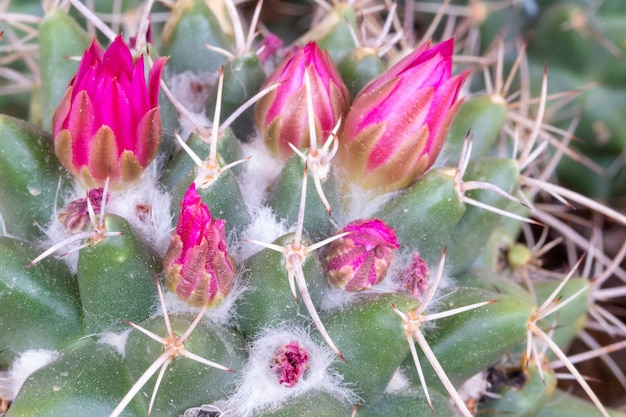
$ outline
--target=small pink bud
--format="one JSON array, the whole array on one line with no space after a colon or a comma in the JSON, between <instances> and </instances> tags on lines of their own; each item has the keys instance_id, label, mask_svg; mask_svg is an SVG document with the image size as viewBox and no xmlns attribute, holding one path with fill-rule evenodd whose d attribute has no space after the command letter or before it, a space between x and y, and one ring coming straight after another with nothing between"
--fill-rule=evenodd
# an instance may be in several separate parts
<instances>
[{"instance_id":1,"label":"small pink bud","mask_svg":"<svg viewBox=\"0 0 626 417\"><path fill-rule=\"evenodd\" d=\"M306 349L300 346L297 341L292 341L277 349L271 365L271 368L278 377L279 384L289 388L295 386L306 370L308 366L309 357Z\"/></svg>"},{"instance_id":2,"label":"small pink bud","mask_svg":"<svg viewBox=\"0 0 626 417\"><path fill-rule=\"evenodd\" d=\"M217 306L230 291L233 285L235 272L235 262L228 253L225 235L225 221L213 219L207 206L203 203L192 182L182 201L178 222L175 231L171 237L171 242L163 261L166 274L166 285L169 290L176 293L181 299L194 306L201 306L208 302L211 306Z\"/></svg>"},{"instance_id":3,"label":"small pink bud","mask_svg":"<svg viewBox=\"0 0 626 417\"><path fill-rule=\"evenodd\" d=\"M130 50L119 35L105 53L95 39L83 55L77 72L70 82L63 98L53 116L53 132L57 157L65 167L88 187L101 187L109 176L112 187L135 180L155 157L161 141L162 129L158 105L159 81L166 60L162 58L156 60L149 73L148 86L145 79L143 55L134 63Z\"/></svg>"},{"instance_id":4,"label":"small pink bud","mask_svg":"<svg viewBox=\"0 0 626 417\"><path fill-rule=\"evenodd\" d=\"M65 209L58 216L58 220L62 225L67 234L73 234L85 230L90 221L87 198L80 198L69 203ZM100 214L102 204L103 190L101 187L96 189L90 189L87 194L88 197L95 215ZM107 202L109 198L107 195Z\"/></svg>"},{"instance_id":5,"label":"small pink bud","mask_svg":"<svg viewBox=\"0 0 626 417\"><path fill-rule=\"evenodd\" d=\"M350 234L331 242L326 258L327 264L327 270L330 282L336 287L350 291L360 291L369 289L383 279L393 258L393 251L400 247L394 230L378 218L368 220L357 220L347 225L341 232L351 232Z\"/></svg>"},{"instance_id":6,"label":"small pink bud","mask_svg":"<svg viewBox=\"0 0 626 417\"><path fill-rule=\"evenodd\" d=\"M429 282L429 269L425 261L418 253L414 253L413 256L412 261L402 275L402 288L404 292L419 300L428 288Z\"/></svg>"},{"instance_id":7,"label":"small pink bud","mask_svg":"<svg viewBox=\"0 0 626 417\"><path fill-rule=\"evenodd\" d=\"M454 43L451 39L431 48L428 42L365 86L356 97L348 113L339 136L340 144L339 161L351 180L368 189L375 189L385 192L400 189L410 185L432 166L442 148L448 129L462 100L456 100L467 73L452 77L451 72Z\"/></svg>"},{"instance_id":8,"label":"small pink bud","mask_svg":"<svg viewBox=\"0 0 626 417\"><path fill-rule=\"evenodd\" d=\"M263 87L279 82L280 86L259 100L255 107L255 122L265 143L272 152L286 158L294 154L288 143L292 143L298 149L306 148L310 144L304 71L307 69L310 79L311 92L317 137L322 140L326 138L337 122L345 113L349 104L349 93L327 52L320 50L316 43L311 42L303 48L297 49L286 57L279 66L268 78Z\"/></svg>"},{"instance_id":9,"label":"small pink bud","mask_svg":"<svg viewBox=\"0 0 626 417\"><path fill-rule=\"evenodd\" d=\"M269 33L264 38L262 41L260 51L259 49L258 55L259 59L262 64L268 60L274 58L277 53L283 46L283 41L277 36L273 34Z\"/></svg>"}]
</instances>

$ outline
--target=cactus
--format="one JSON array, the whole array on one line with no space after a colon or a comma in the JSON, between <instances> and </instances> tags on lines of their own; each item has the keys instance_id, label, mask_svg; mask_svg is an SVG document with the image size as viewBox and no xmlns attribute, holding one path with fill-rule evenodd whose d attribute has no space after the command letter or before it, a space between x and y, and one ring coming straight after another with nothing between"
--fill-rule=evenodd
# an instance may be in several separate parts
<instances>
[{"instance_id":1,"label":"cactus","mask_svg":"<svg viewBox=\"0 0 626 417\"><path fill-rule=\"evenodd\" d=\"M615 374L611 383L626 389L624 369L610 354L626 346L626 329L611 307L623 293L625 247L602 246L602 221L623 237L626 218L620 211L560 184L555 170L563 156L597 166L569 145L574 124L547 93L551 62L535 78L529 75L546 45L535 39L527 48L503 37L491 45L475 43L477 32L493 36L519 9L511 2L426 3L397 5L317 1L303 7L313 16L306 28L271 4L237 4L232 0L163 2L95 2L94 10L77 0L65 1L13 2L0 15L8 24L2 33L4 50L0 134L0 416L83 416L377 416L572 415L625 416L578 364L599 356ZM590 60L591 50L583 48L554 58L558 71L571 69L569 83L579 80L581 61L601 80L615 80L615 68ZM576 383L580 397L558 381L563 367ZM573 342L586 345L583 355L570 351ZM537 32L554 30L541 16ZM574 6L562 1L560 13Z\"/></svg>"}]
</instances>

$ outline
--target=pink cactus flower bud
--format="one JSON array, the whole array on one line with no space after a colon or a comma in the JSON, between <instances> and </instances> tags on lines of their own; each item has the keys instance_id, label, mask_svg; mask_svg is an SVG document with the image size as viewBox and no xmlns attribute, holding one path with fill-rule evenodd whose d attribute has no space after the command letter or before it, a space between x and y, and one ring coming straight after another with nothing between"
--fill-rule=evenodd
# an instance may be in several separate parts
<instances>
[{"instance_id":1,"label":"pink cactus flower bud","mask_svg":"<svg viewBox=\"0 0 626 417\"><path fill-rule=\"evenodd\" d=\"M425 261L418 253L414 253L413 256L412 261L402 275L402 289L405 293L410 295L419 300L423 294L428 290L430 271Z\"/></svg>"},{"instance_id":2,"label":"pink cactus flower bud","mask_svg":"<svg viewBox=\"0 0 626 417\"><path fill-rule=\"evenodd\" d=\"M302 376L308 367L309 356L307 350L299 345L297 340L288 343L277 349L271 367L274 372L278 377L279 384L289 388L294 387Z\"/></svg>"},{"instance_id":3,"label":"pink cactus flower bud","mask_svg":"<svg viewBox=\"0 0 626 417\"><path fill-rule=\"evenodd\" d=\"M101 187L109 176L111 186L118 187L137 178L155 157L161 141L162 129L158 105L159 81L166 59L157 59L150 70L147 85L145 80L143 55L135 63L128 47L119 35L107 50L103 51L95 39L83 55L77 72L70 82L65 94L53 116L53 131L56 155L64 166L87 187Z\"/></svg>"},{"instance_id":4,"label":"pink cactus flower bud","mask_svg":"<svg viewBox=\"0 0 626 417\"><path fill-rule=\"evenodd\" d=\"M339 162L346 172L346 176L363 187L384 192L400 189L410 185L433 165L441 149L449 127L462 100L456 100L467 73L452 77L451 72L454 43L451 39L431 48L428 42L365 86L355 98L340 132Z\"/></svg>"},{"instance_id":5,"label":"pink cactus flower bud","mask_svg":"<svg viewBox=\"0 0 626 417\"><path fill-rule=\"evenodd\" d=\"M166 285L169 290L177 294L181 299L194 306L203 306L206 302L211 306L217 306L230 291L233 286L236 267L234 261L227 251L227 245L225 235L225 221L213 219L207 206L203 203L192 182L181 203L179 218L175 231L171 237L171 241L163 261L166 274Z\"/></svg>"},{"instance_id":6,"label":"pink cactus flower bud","mask_svg":"<svg viewBox=\"0 0 626 417\"><path fill-rule=\"evenodd\" d=\"M88 198L93 210L94 215L100 214L103 196L103 188L89 189L87 194L87 198L81 198L70 202L65 209L58 216L58 220L62 225L66 233L72 234L86 230L87 226L90 222L90 218L88 206ZM109 199L109 195L107 195L107 203Z\"/></svg>"},{"instance_id":7,"label":"pink cactus flower bud","mask_svg":"<svg viewBox=\"0 0 626 417\"><path fill-rule=\"evenodd\" d=\"M262 41L258 54L259 59L262 64L270 59L274 58L277 53L283 46L283 41L277 36L273 34L268 33Z\"/></svg>"},{"instance_id":8,"label":"pink cactus flower bud","mask_svg":"<svg viewBox=\"0 0 626 417\"><path fill-rule=\"evenodd\" d=\"M367 220L357 220L347 225L341 232L350 232L350 234L331 242L326 258L328 276L330 281L335 287L349 291L360 291L369 289L383 279L393 258L393 252L400 247L394 230L380 219L371 219Z\"/></svg>"},{"instance_id":9,"label":"pink cactus flower bud","mask_svg":"<svg viewBox=\"0 0 626 417\"><path fill-rule=\"evenodd\" d=\"M288 157L294 154L288 143L292 143L296 148L301 149L308 147L310 143L308 124L306 92L305 85L305 68L309 74L317 138L325 139L339 120L347 110L349 103L349 94L328 53L319 49L316 43L311 42L303 48L297 49L286 57L279 66L266 80L264 87L274 83L280 83L279 87L260 99L255 106L255 122L264 141L273 154Z\"/></svg>"}]
</instances>

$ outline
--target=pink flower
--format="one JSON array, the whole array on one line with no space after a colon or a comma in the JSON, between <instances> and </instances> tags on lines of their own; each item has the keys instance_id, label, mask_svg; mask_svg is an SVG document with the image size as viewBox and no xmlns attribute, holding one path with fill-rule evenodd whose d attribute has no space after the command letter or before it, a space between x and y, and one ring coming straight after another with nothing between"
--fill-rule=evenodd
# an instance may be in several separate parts
<instances>
[{"instance_id":1,"label":"pink flower","mask_svg":"<svg viewBox=\"0 0 626 417\"><path fill-rule=\"evenodd\" d=\"M350 234L331 242L326 258L328 276L331 283L338 288L344 289L348 291L360 291L369 289L383 279L393 258L393 252L400 247L394 230L380 219L371 219L369 220L357 220L347 225L341 232L351 232Z\"/></svg>"},{"instance_id":2,"label":"pink flower","mask_svg":"<svg viewBox=\"0 0 626 417\"><path fill-rule=\"evenodd\" d=\"M305 85L305 68L309 74L317 137L320 141L325 139L332 130L339 118L343 116L349 104L349 93L335 67L326 51L323 51L312 41L303 48L297 50L285 57L281 64L268 78L263 87L276 82L281 83L277 88L259 100L255 107L255 122L265 143L274 154L286 157L294 155L288 143L293 143L299 150L308 147L310 142L308 126L307 105Z\"/></svg>"},{"instance_id":3,"label":"pink flower","mask_svg":"<svg viewBox=\"0 0 626 417\"><path fill-rule=\"evenodd\" d=\"M64 96L53 117L53 132L55 143L55 151L62 164L88 187L101 187L108 176L113 186L135 180L155 157L161 141L162 130L158 104L159 82L165 59L157 59L149 72L148 86L145 79L143 55L135 63L128 47L119 35L107 50L103 51L95 39L83 55L77 72L70 82Z\"/></svg>"},{"instance_id":4,"label":"pink flower","mask_svg":"<svg viewBox=\"0 0 626 417\"><path fill-rule=\"evenodd\" d=\"M448 129L461 102L457 98L467 73L452 77L451 72L454 43L451 39L431 48L428 42L365 86L355 99L349 111L339 137L340 141L339 159L350 178L365 188L379 190L383 192L404 188L411 184L432 166L442 148Z\"/></svg>"},{"instance_id":5,"label":"pink flower","mask_svg":"<svg viewBox=\"0 0 626 417\"><path fill-rule=\"evenodd\" d=\"M292 341L277 349L271 367L279 380L279 384L290 388L295 386L304 373L308 366L309 356L305 348L299 346L298 341Z\"/></svg>"},{"instance_id":6,"label":"pink flower","mask_svg":"<svg viewBox=\"0 0 626 417\"><path fill-rule=\"evenodd\" d=\"M225 221L213 219L207 206L203 203L192 182L181 203L179 218L175 232L171 237L171 242L163 261L166 274L166 285L169 290L176 293L181 299L194 306L201 306L207 303L213 306L217 306L232 289L236 267L233 258L228 254L225 233Z\"/></svg>"}]
</instances>

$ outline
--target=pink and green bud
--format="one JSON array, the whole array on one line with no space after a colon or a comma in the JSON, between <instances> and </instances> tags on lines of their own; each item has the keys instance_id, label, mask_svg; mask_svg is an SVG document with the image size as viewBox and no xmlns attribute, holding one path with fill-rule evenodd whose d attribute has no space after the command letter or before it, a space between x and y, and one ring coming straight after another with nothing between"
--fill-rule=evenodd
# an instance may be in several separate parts
<instances>
[{"instance_id":1,"label":"pink and green bud","mask_svg":"<svg viewBox=\"0 0 626 417\"><path fill-rule=\"evenodd\" d=\"M268 78L263 87L279 82L278 87L258 101L255 107L255 122L262 138L273 154L288 157L294 154L288 143L290 143L300 150L309 147L310 142L305 81L305 69L309 75L317 138L323 139L327 137L337 122L346 113L349 103L349 93L327 52L321 49L312 41L304 47L296 50L287 56L278 67Z\"/></svg>"},{"instance_id":2,"label":"pink and green bud","mask_svg":"<svg viewBox=\"0 0 626 417\"><path fill-rule=\"evenodd\" d=\"M403 292L410 295L419 300L421 297L428 290L430 271L425 261L418 253L414 253L411 263L403 273L401 283Z\"/></svg>"},{"instance_id":3,"label":"pink and green bud","mask_svg":"<svg viewBox=\"0 0 626 417\"><path fill-rule=\"evenodd\" d=\"M299 345L298 341L292 341L277 349L271 365L271 368L277 377L279 384L289 388L294 387L302 376L308 367L309 357L307 350Z\"/></svg>"},{"instance_id":4,"label":"pink and green bud","mask_svg":"<svg viewBox=\"0 0 626 417\"><path fill-rule=\"evenodd\" d=\"M169 290L177 294L181 299L194 306L202 306L207 303L211 306L217 306L230 291L233 286L236 267L234 261L227 251L227 246L225 234L225 221L212 218L208 207L203 203L192 182L182 201L176 230L171 237L171 241L163 261L166 274L166 285Z\"/></svg>"},{"instance_id":5,"label":"pink and green bud","mask_svg":"<svg viewBox=\"0 0 626 417\"><path fill-rule=\"evenodd\" d=\"M394 230L381 220L377 219L357 220L347 225L341 232L350 232L350 234L331 242L326 258L328 278L335 287L349 291L361 291L370 289L384 278L394 255L394 251L400 247Z\"/></svg>"},{"instance_id":6,"label":"pink and green bud","mask_svg":"<svg viewBox=\"0 0 626 417\"><path fill-rule=\"evenodd\" d=\"M119 35L105 52L95 39L83 55L77 72L70 82L64 96L54 114L52 123L56 155L64 166L87 187L101 187L108 177L112 186L118 186L137 179L156 155L161 141L162 129L158 103L159 85L165 59L157 59L150 70L146 84L143 55L135 63L128 47Z\"/></svg>"},{"instance_id":7,"label":"pink and green bud","mask_svg":"<svg viewBox=\"0 0 626 417\"><path fill-rule=\"evenodd\" d=\"M433 165L443 145L449 127L462 101L457 99L467 73L452 77L451 73L454 44L451 39L431 48L428 42L366 85L356 97L348 113L339 137L340 141L339 160L350 179L365 188L379 190L383 192L395 190L409 186Z\"/></svg>"}]
</instances>

